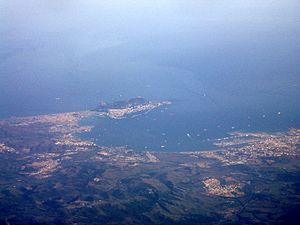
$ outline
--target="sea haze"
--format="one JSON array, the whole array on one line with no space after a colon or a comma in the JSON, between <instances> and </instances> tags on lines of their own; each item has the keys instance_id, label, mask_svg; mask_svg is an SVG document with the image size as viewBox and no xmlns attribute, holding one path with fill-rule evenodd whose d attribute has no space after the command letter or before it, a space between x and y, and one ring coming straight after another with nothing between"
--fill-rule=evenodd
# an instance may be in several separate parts
<instances>
[{"instance_id":1,"label":"sea haze","mask_svg":"<svg viewBox=\"0 0 300 225\"><path fill-rule=\"evenodd\" d=\"M300 4L298 0L275 1L271 0L220 1L172 0L135 1L131 0L113 1L80 0L76 1L43 1L33 0L23 1L12 0L0 2L0 32L5 35L0 35L0 118L34 115L94 109L100 100L111 101L141 96L151 100L170 100L174 103L166 109L162 108L143 116L123 120L95 119L88 121L96 126L88 138L99 139L100 143L110 145L128 145L140 151L146 146L154 150L161 149L168 151L205 149L212 147L205 141L212 138L223 137L228 132L235 130L258 131L279 131L294 127L300 127L300 87Z\"/></svg>"}]
</instances>

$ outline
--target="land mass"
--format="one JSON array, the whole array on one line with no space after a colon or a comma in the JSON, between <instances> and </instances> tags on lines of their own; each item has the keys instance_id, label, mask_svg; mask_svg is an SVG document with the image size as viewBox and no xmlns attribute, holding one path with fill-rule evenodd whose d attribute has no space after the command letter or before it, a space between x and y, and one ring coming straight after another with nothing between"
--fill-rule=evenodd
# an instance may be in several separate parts
<instances>
[{"instance_id":1,"label":"land mass","mask_svg":"<svg viewBox=\"0 0 300 225\"><path fill-rule=\"evenodd\" d=\"M152 110L161 106L171 104L171 102L167 101L158 102L150 101L147 100L141 97L135 97L137 98L132 98L128 100L120 101L116 101L112 103L107 103L103 101L100 102L99 105L94 111L99 112L104 112L108 116L115 119L120 119L124 118L129 115L134 116L138 115L139 113L143 113L148 112Z\"/></svg>"},{"instance_id":2,"label":"land mass","mask_svg":"<svg viewBox=\"0 0 300 225\"><path fill-rule=\"evenodd\" d=\"M299 217L300 201L300 160L299 155L300 129L292 128L286 132L274 133L252 132L232 132L226 137L213 140L216 150L187 152L137 152L125 146L118 147L100 146L91 141L81 140L76 134L90 131L94 127L81 125L81 119L97 116L119 119L142 114L159 107L166 107L170 102L151 102L139 97L126 101L107 104L102 103L96 110L7 119L0 121L0 224L290 224Z\"/></svg>"}]
</instances>

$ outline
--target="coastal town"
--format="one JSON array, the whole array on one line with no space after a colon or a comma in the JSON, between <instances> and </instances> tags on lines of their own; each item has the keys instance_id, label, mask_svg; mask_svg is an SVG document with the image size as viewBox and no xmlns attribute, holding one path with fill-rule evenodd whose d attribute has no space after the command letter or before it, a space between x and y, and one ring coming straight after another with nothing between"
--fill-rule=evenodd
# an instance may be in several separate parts
<instances>
[{"instance_id":1,"label":"coastal town","mask_svg":"<svg viewBox=\"0 0 300 225\"><path fill-rule=\"evenodd\" d=\"M245 133L239 132L231 133L231 136L228 138L214 142L214 145L218 146L220 149L208 151L204 151L186 152L181 154L187 154L196 157L201 157L215 159L221 162L225 166L247 164L259 164L263 160L279 157L286 156L295 156L300 153L296 146L300 143L300 129L291 129L286 133L269 134L265 133Z\"/></svg>"},{"instance_id":2,"label":"coastal town","mask_svg":"<svg viewBox=\"0 0 300 225\"><path fill-rule=\"evenodd\" d=\"M156 108L161 107L161 106L170 104L170 102L166 101L162 102L149 102L149 103L136 106L133 106L122 109L109 109L106 115L114 119L120 119L124 118L128 115L136 115L136 113L143 112L147 113Z\"/></svg>"}]
</instances>

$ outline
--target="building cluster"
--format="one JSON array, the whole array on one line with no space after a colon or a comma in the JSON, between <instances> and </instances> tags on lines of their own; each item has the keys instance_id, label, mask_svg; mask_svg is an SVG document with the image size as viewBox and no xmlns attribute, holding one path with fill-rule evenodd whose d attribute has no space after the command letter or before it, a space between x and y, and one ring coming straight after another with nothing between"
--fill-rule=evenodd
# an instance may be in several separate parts
<instances>
[{"instance_id":1,"label":"building cluster","mask_svg":"<svg viewBox=\"0 0 300 225\"><path fill-rule=\"evenodd\" d=\"M225 197L240 197L244 195L245 194L241 191L242 185L243 184L238 183L234 183L222 185L221 184L220 180L219 180L215 178L207 178L202 181L205 188L208 194L211 195Z\"/></svg>"},{"instance_id":2,"label":"building cluster","mask_svg":"<svg viewBox=\"0 0 300 225\"><path fill-rule=\"evenodd\" d=\"M292 129L286 133L266 134L268 133L249 133L235 132L232 137L224 139L220 139L215 145L221 147L221 149L210 151L205 151L182 153L198 157L215 159L221 161L223 165L227 166L231 165L244 164L256 164L261 163L264 159L269 160L267 159L285 156L293 156L297 155L297 147L300 143L300 129Z\"/></svg>"},{"instance_id":3,"label":"building cluster","mask_svg":"<svg viewBox=\"0 0 300 225\"><path fill-rule=\"evenodd\" d=\"M60 161L59 159L53 160L55 159L48 159L44 161L36 161L26 166L34 170L33 172L26 173L31 176L35 176L39 178L48 178L50 175L52 173L58 169L59 167L60 169Z\"/></svg>"},{"instance_id":4,"label":"building cluster","mask_svg":"<svg viewBox=\"0 0 300 225\"><path fill-rule=\"evenodd\" d=\"M152 153L147 151L148 152L140 152L138 153L131 150L126 147L102 147L101 152L100 150L94 158L96 160L104 161L112 163L114 162L120 164L135 166L139 164L140 163L156 163L161 161Z\"/></svg>"},{"instance_id":5,"label":"building cluster","mask_svg":"<svg viewBox=\"0 0 300 225\"><path fill-rule=\"evenodd\" d=\"M16 152L15 149L7 146L3 143L0 143L0 153L9 153Z\"/></svg>"},{"instance_id":6,"label":"building cluster","mask_svg":"<svg viewBox=\"0 0 300 225\"><path fill-rule=\"evenodd\" d=\"M69 134L65 135L54 143L57 145L73 147L85 147L87 148L96 146L97 145L90 141L85 141L78 139L75 138L71 135L73 134Z\"/></svg>"},{"instance_id":7,"label":"building cluster","mask_svg":"<svg viewBox=\"0 0 300 225\"><path fill-rule=\"evenodd\" d=\"M108 108L108 112L106 113L106 117L107 116L114 119L121 119L125 117L130 114L137 114L135 113L150 111L163 105L170 104L170 102L165 101L163 102L148 102L148 103L131 106L130 107L115 109L117 108L109 109Z\"/></svg>"}]
</instances>

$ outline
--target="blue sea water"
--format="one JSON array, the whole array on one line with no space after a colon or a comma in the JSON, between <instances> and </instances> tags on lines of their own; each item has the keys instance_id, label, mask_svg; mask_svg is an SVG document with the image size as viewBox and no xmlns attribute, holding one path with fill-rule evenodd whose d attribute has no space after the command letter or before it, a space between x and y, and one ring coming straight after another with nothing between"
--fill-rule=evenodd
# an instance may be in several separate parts
<instances>
[{"instance_id":1,"label":"blue sea water","mask_svg":"<svg viewBox=\"0 0 300 225\"><path fill-rule=\"evenodd\" d=\"M34 0L22 1L0 1L0 118L92 109L102 100L111 101L139 96L152 100L170 100L174 103L164 112L158 110L145 116L123 120L100 119L93 122L96 126L92 133L92 138L97 138L101 143L111 145L129 145L138 150L146 148L172 150L191 150L209 148L205 140L226 135L228 131L237 130L264 131L279 131L294 127L300 127L300 88L300 3L296 0L277 1L269 0L263 1L253 0L237 1L174 0L146 1L122 0L110 1L83 0L73 1L42 1Z\"/></svg>"},{"instance_id":2,"label":"blue sea water","mask_svg":"<svg viewBox=\"0 0 300 225\"><path fill-rule=\"evenodd\" d=\"M137 151L151 150L149 151L194 151L215 149L214 143L216 139L229 136L230 132L237 131L253 132L262 131L268 132L283 131L287 131L288 129L297 125L292 118L279 112L271 114L261 114L256 111L240 111L230 114L230 112L204 113L186 110L177 107L188 107L188 105L177 103L177 106L166 106L136 117L129 117L125 119L115 120L117 119L93 117L82 121L82 125L92 125L94 127L90 133L84 133L77 135L81 138L92 141L102 146L126 146Z\"/></svg>"}]
</instances>

